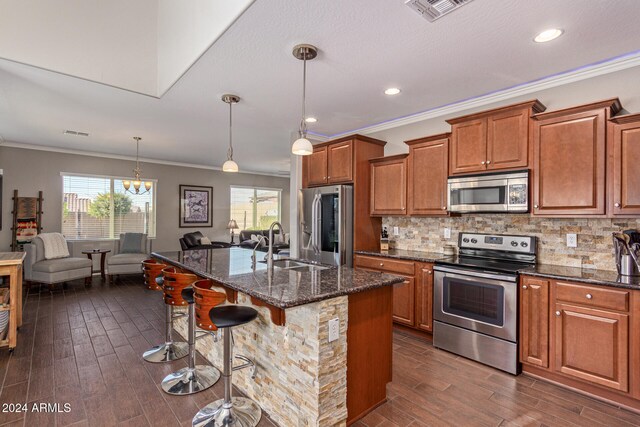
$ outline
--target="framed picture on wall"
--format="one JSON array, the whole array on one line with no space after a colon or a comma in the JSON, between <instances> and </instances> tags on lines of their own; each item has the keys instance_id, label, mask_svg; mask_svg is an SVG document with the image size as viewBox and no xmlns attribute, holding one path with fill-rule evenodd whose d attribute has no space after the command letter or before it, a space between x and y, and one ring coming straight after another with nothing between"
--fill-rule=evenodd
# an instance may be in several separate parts
<instances>
[{"instance_id":1,"label":"framed picture on wall","mask_svg":"<svg viewBox=\"0 0 640 427\"><path fill-rule=\"evenodd\" d=\"M212 227L212 197L213 187L190 185L179 185L180 206L179 213L179 228L200 227Z\"/></svg>"}]
</instances>

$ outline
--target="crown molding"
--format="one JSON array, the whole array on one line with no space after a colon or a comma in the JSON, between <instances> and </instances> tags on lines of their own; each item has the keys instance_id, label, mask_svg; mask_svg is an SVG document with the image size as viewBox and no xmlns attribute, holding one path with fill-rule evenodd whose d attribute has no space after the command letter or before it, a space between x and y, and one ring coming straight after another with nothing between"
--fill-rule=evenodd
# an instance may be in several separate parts
<instances>
[{"instance_id":1,"label":"crown molding","mask_svg":"<svg viewBox=\"0 0 640 427\"><path fill-rule=\"evenodd\" d=\"M111 154L61 148L9 141L4 141L1 146L6 147L42 151L67 154L79 155L93 157L120 160L135 161L135 157L131 156ZM217 167L205 165L182 162L169 161L157 159L145 158L138 159L142 162L147 163L190 168L205 169L207 170L222 171L222 167ZM242 174L247 174L278 177L281 178L289 178L289 175L256 171L247 171L238 172Z\"/></svg>"},{"instance_id":2,"label":"crown molding","mask_svg":"<svg viewBox=\"0 0 640 427\"><path fill-rule=\"evenodd\" d=\"M332 135L313 133L314 138L329 140L356 133L369 134L444 116L503 101L544 90L635 67L640 66L640 50L631 53L602 61L518 85L486 94L405 116L393 119L380 123L342 132Z\"/></svg>"}]
</instances>

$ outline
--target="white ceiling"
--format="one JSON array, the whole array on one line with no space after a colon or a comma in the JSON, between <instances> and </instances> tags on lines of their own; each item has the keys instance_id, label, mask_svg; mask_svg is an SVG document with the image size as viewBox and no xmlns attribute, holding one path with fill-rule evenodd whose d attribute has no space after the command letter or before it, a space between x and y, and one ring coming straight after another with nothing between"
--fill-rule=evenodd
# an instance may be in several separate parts
<instances>
[{"instance_id":1,"label":"white ceiling","mask_svg":"<svg viewBox=\"0 0 640 427\"><path fill-rule=\"evenodd\" d=\"M288 170L291 135L299 123L302 64L290 55L293 45L303 42L318 45L321 54L308 65L308 112L319 119L309 130L330 136L449 104L639 50L640 34L637 30L640 2L633 0L567 2L554 0L516 1L476 0L432 24L423 19L398 0L327 0L323 1L257 0L206 52L172 88L159 99L8 61L0 61L0 135L8 141L115 155L135 154L132 135L142 136L141 157L220 167L226 158L228 107L219 98L224 93L237 93L243 100L234 107L234 157L242 171L275 172ZM533 44L533 35L549 27L562 27L566 34L549 44ZM393 98L381 93L388 86L399 86L404 92ZM62 135L64 129L90 132L89 138Z\"/></svg>"}]
</instances>

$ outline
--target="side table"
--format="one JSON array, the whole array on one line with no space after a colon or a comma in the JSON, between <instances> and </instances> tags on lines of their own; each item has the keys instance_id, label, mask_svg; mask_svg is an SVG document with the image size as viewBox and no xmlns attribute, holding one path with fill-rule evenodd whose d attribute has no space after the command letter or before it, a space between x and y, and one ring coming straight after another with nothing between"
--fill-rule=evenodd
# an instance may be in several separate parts
<instances>
[{"instance_id":1,"label":"side table","mask_svg":"<svg viewBox=\"0 0 640 427\"><path fill-rule=\"evenodd\" d=\"M111 250L98 249L94 249L92 250L82 251L82 253L87 255L88 259L92 260L93 261L93 255L95 254L99 254L101 255L100 262L100 274L102 279L105 279L105 264L106 254L111 252ZM92 275L93 273L93 263L92 264Z\"/></svg>"}]
</instances>

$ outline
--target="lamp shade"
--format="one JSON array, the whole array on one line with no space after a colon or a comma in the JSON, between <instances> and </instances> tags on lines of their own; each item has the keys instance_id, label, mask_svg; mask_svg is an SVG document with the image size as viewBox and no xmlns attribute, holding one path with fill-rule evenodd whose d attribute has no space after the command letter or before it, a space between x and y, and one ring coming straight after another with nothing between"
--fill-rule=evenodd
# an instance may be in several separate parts
<instances>
[{"instance_id":1,"label":"lamp shade","mask_svg":"<svg viewBox=\"0 0 640 427\"><path fill-rule=\"evenodd\" d=\"M227 160L223 165L222 170L225 172L238 172L238 166L236 162L232 160Z\"/></svg>"},{"instance_id":2,"label":"lamp shade","mask_svg":"<svg viewBox=\"0 0 640 427\"><path fill-rule=\"evenodd\" d=\"M301 156L310 155L313 153L313 146L309 140L303 137L301 137L294 142L292 146L292 153L296 155L303 155Z\"/></svg>"},{"instance_id":3,"label":"lamp shade","mask_svg":"<svg viewBox=\"0 0 640 427\"><path fill-rule=\"evenodd\" d=\"M237 229L239 228L236 221L233 219L231 219L228 224L227 227L229 229L234 230L232 229Z\"/></svg>"}]
</instances>

